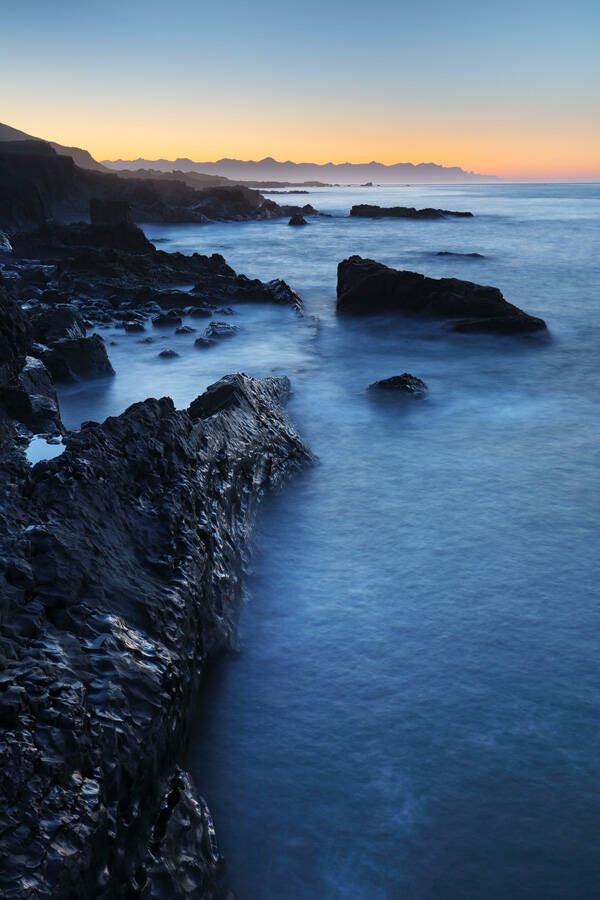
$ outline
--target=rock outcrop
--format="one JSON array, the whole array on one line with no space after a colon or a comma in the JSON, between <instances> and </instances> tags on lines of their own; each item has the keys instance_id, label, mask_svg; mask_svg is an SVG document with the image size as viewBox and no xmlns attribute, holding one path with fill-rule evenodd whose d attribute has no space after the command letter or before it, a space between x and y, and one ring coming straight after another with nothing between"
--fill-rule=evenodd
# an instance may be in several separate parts
<instances>
[{"instance_id":1,"label":"rock outcrop","mask_svg":"<svg viewBox=\"0 0 600 900\"><path fill-rule=\"evenodd\" d=\"M437 219L449 217L473 217L473 213L468 211L454 211L430 208L418 209L410 207L381 207L376 205L362 204L352 206L349 216L364 218L388 218L421 219Z\"/></svg>"},{"instance_id":2,"label":"rock outcrop","mask_svg":"<svg viewBox=\"0 0 600 900\"><path fill-rule=\"evenodd\" d=\"M428 391L427 385L419 378L408 373L403 374L376 381L367 386L369 391L392 391L418 398L425 396Z\"/></svg>"},{"instance_id":3,"label":"rock outcrop","mask_svg":"<svg viewBox=\"0 0 600 900\"><path fill-rule=\"evenodd\" d=\"M293 226L297 227L300 226L304 226L308 224L307 222L301 214L294 214L290 219L288 223L289 226Z\"/></svg>"},{"instance_id":4,"label":"rock outcrop","mask_svg":"<svg viewBox=\"0 0 600 900\"><path fill-rule=\"evenodd\" d=\"M432 317L460 320L453 325L454 330L490 332L501 334L518 334L546 330L546 324L542 319L530 315L506 301L497 288L451 278L434 279L415 272L395 270L373 260L352 256L338 264L337 293L337 311L358 314L366 314L387 311L422 317Z\"/></svg>"},{"instance_id":5,"label":"rock outcrop","mask_svg":"<svg viewBox=\"0 0 600 900\"><path fill-rule=\"evenodd\" d=\"M218 852L209 837L209 812L173 763L186 734L188 708L200 673L210 658L225 648L235 630L241 598L241 574L256 503L265 489L278 483L311 457L281 410L290 388L287 378L254 379L239 373L222 379L185 410L176 410L169 398L141 402L101 425L89 422L67 437L63 455L32 467L13 465L2 484L3 524L0 534L0 791L4 800L0 840L0 893L5 897L60 897L66 900L143 896L216 897ZM12 341L18 358L22 343L17 328Z\"/></svg>"}]
</instances>

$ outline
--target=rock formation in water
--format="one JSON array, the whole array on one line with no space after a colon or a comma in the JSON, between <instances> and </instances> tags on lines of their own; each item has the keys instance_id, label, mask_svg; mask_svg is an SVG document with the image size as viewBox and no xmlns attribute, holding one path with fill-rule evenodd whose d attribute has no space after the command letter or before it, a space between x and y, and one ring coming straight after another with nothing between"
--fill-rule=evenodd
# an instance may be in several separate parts
<instances>
[{"instance_id":1,"label":"rock formation in water","mask_svg":"<svg viewBox=\"0 0 600 900\"><path fill-rule=\"evenodd\" d=\"M354 217L379 219L384 218L425 219L437 219L449 217L473 217L473 213L429 208L419 209L399 206L395 207L382 207L375 205L362 204L352 206L350 216Z\"/></svg>"},{"instance_id":2,"label":"rock formation in water","mask_svg":"<svg viewBox=\"0 0 600 900\"><path fill-rule=\"evenodd\" d=\"M373 391L391 391L418 398L425 396L428 391L427 385L419 378L408 373L404 373L398 376L394 376L384 379L375 381L368 386L368 390Z\"/></svg>"},{"instance_id":3,"label":"rock formation in water","mask_svg":"<svg viewBox=\"0 0 600 900\"><path fill-rule=\"evenodd\" d=\"M66 437L63 455L29 468L15 440L18 428L0 407L0 454L2 458L0 560L0 790L4 802L0 835L0 892L3 897L57 897L72 900L134 896L211 898L218 894L217 856L210 835L208 810L173 763L185 739L189 706L200 673L215 654L226 648L235 629L241 598L241 574L256 503L265 489L278 483L311 457L281 411L290 387L287 378L254 379L240 373L221 379L184 410L175 410L171 399L149 399L100 424L88 423ZM21 372L29 337L15 305L7 321L4 290L0 316L1 380L8 383Z\"/></svg>"},{"instance_id":4,"label":"rock formation in water","mask_svg":"<svg viewBox=\"0 0 600 900\"><path fill-rule=\"evenodd\" d=\"M297 227L300 226L304 226L308 224L304 217L300 214L294 214L290 219L288 223L289 226L293 226Z\"/></svg>"},{"instance_id":5,"label":"rock formation in water","mask_svg":"<svg viewBox=\"0 0 600 900\"><path fill-rule=\"evenodd\" d=\"M337 311L359 314L394 312L420 317L458 319L453 325L453 330L468 332L488 332L500 334L523 334L547 329L544 320L530 315L506 301L497 288L451 278L434 279L415 272L396 270L372 260L353 256L339 263L337 283Z\"/></svg>"}]
</instances>

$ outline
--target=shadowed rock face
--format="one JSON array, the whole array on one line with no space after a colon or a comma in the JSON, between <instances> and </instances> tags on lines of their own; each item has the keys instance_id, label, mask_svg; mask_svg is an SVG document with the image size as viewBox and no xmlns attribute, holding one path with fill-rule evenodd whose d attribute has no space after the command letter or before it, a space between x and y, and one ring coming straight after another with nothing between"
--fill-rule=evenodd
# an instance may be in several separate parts
<instances>
[{"instance_id":1,"label":"shadowed rock face","mask_svg":"<svg viewBox=\"0 0 600 900\"><path fill-rule=\"evenodd\" d=\"M338 264L337 297L337 311L365 314L389 311L424 317L451 318L461 319L452 327L460 331L480 331L503 334L514 334L545 330L547 324L541 319L530 315L506 301L499 289L451 278L434 279L415 272L395 270L373 260L352 256Z\"/></svg>"},{"instance_id":2,"label":"shadowed rock face","mask_svg":"<svg viewBox=\"0 0 600 900\"><path fill-rule=\"evenodd\" d=\"M7 897L122 898L145 885L151 897L212 897L216 882L215 865L205 842L206 819L173 761L185 737L188 706L199 672L213 655L226 647L236 625L241 596L240 577L256 503L265 488L279 484L290 471L310 461L310 454L286 419L281 406L290 390L287 378L254 379L239 373L220 380L186 410L176 410L169 398L145 400L101 425L92 423L67 437L63 455L29 469L16 466L7 477L0 498L9 494L0 539L0 791L5 802L0 837L0 889Z\"/></svg>"},{"instance_id":3,"label":"shadowed rock face","mask_svg":"<svg viewBox=\"0 0 600 900\"><path fill-rule=\"evenodd\" d=\"M454 211L430 208L420 209L408 207L381 207L376 205L360 204L352 207L350 213L350 217L373 218L384 218L389 217L393 218L424 219L436 219L448 217L473 217L472 213L468 211Z\"/></svg>"}]
</instances>

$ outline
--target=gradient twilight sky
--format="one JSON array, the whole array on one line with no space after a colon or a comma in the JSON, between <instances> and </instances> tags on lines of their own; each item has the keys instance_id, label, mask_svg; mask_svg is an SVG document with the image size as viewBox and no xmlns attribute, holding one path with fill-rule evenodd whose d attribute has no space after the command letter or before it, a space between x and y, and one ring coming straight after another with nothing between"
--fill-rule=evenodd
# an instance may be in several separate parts
<instances>
[{"instance_id":1,"label":"gradient twilight sky","mask_svg":"<svg viewBox=\"0 0 600 900\"><path fill-rule=\"evenodd\" d=\"M288 5L270 0L207 3L196 0L99 2L95 0L26 0L16 5L1 0L0 51L1 121L35 135L88 149L97 159L185 156L204 161L227 157L322 162L434 162L507 177L599 178L600 174L600 5L599 0L522 0L495 4L465 0L404 3L400 0L305 0Z\"/></svg>"}]
</instances>

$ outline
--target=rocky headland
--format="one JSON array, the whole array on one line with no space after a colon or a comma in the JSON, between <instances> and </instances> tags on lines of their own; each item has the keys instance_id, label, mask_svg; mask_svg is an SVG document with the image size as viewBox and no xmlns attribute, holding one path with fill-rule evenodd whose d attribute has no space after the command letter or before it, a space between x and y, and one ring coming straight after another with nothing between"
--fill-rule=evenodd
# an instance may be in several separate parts
<instances>
[{"instance_id":1,"label":"rocky headland","mask_svg":"<svg viewBox=\"0 0 600 900\"><path fill-rule=\"evenodd\" d=\"M79 167L71 156L57 153L49 144L36 140L0 142L0 228L10 231L38 226L50 220L69 222L88 219L91 200L126 202L130 206L132 221L173 223L258 220L289 216L297 212L308 216L318 213L309 203L303 206L279 205L256 190L237 184L190 183L186 178L143 173L136 177Z\"/></svg>"},{"instance_id":2,"label":"rocky headland","mask_svg":"<svg viewBox=\"0 0 600 900\"><path fill-rule=\"evenodd\" d=\"M499 289L453 278L434 279L415 272L396 270L378 262L354 255L339 263L337 279L337 310L341 313L365 314L392 312L418 317L459 320L452 324L453 330L464 332L486 332L500 334L522 334L547 330L543 319L532 316L505 300Z\"/></svg>"}]
</instances>

